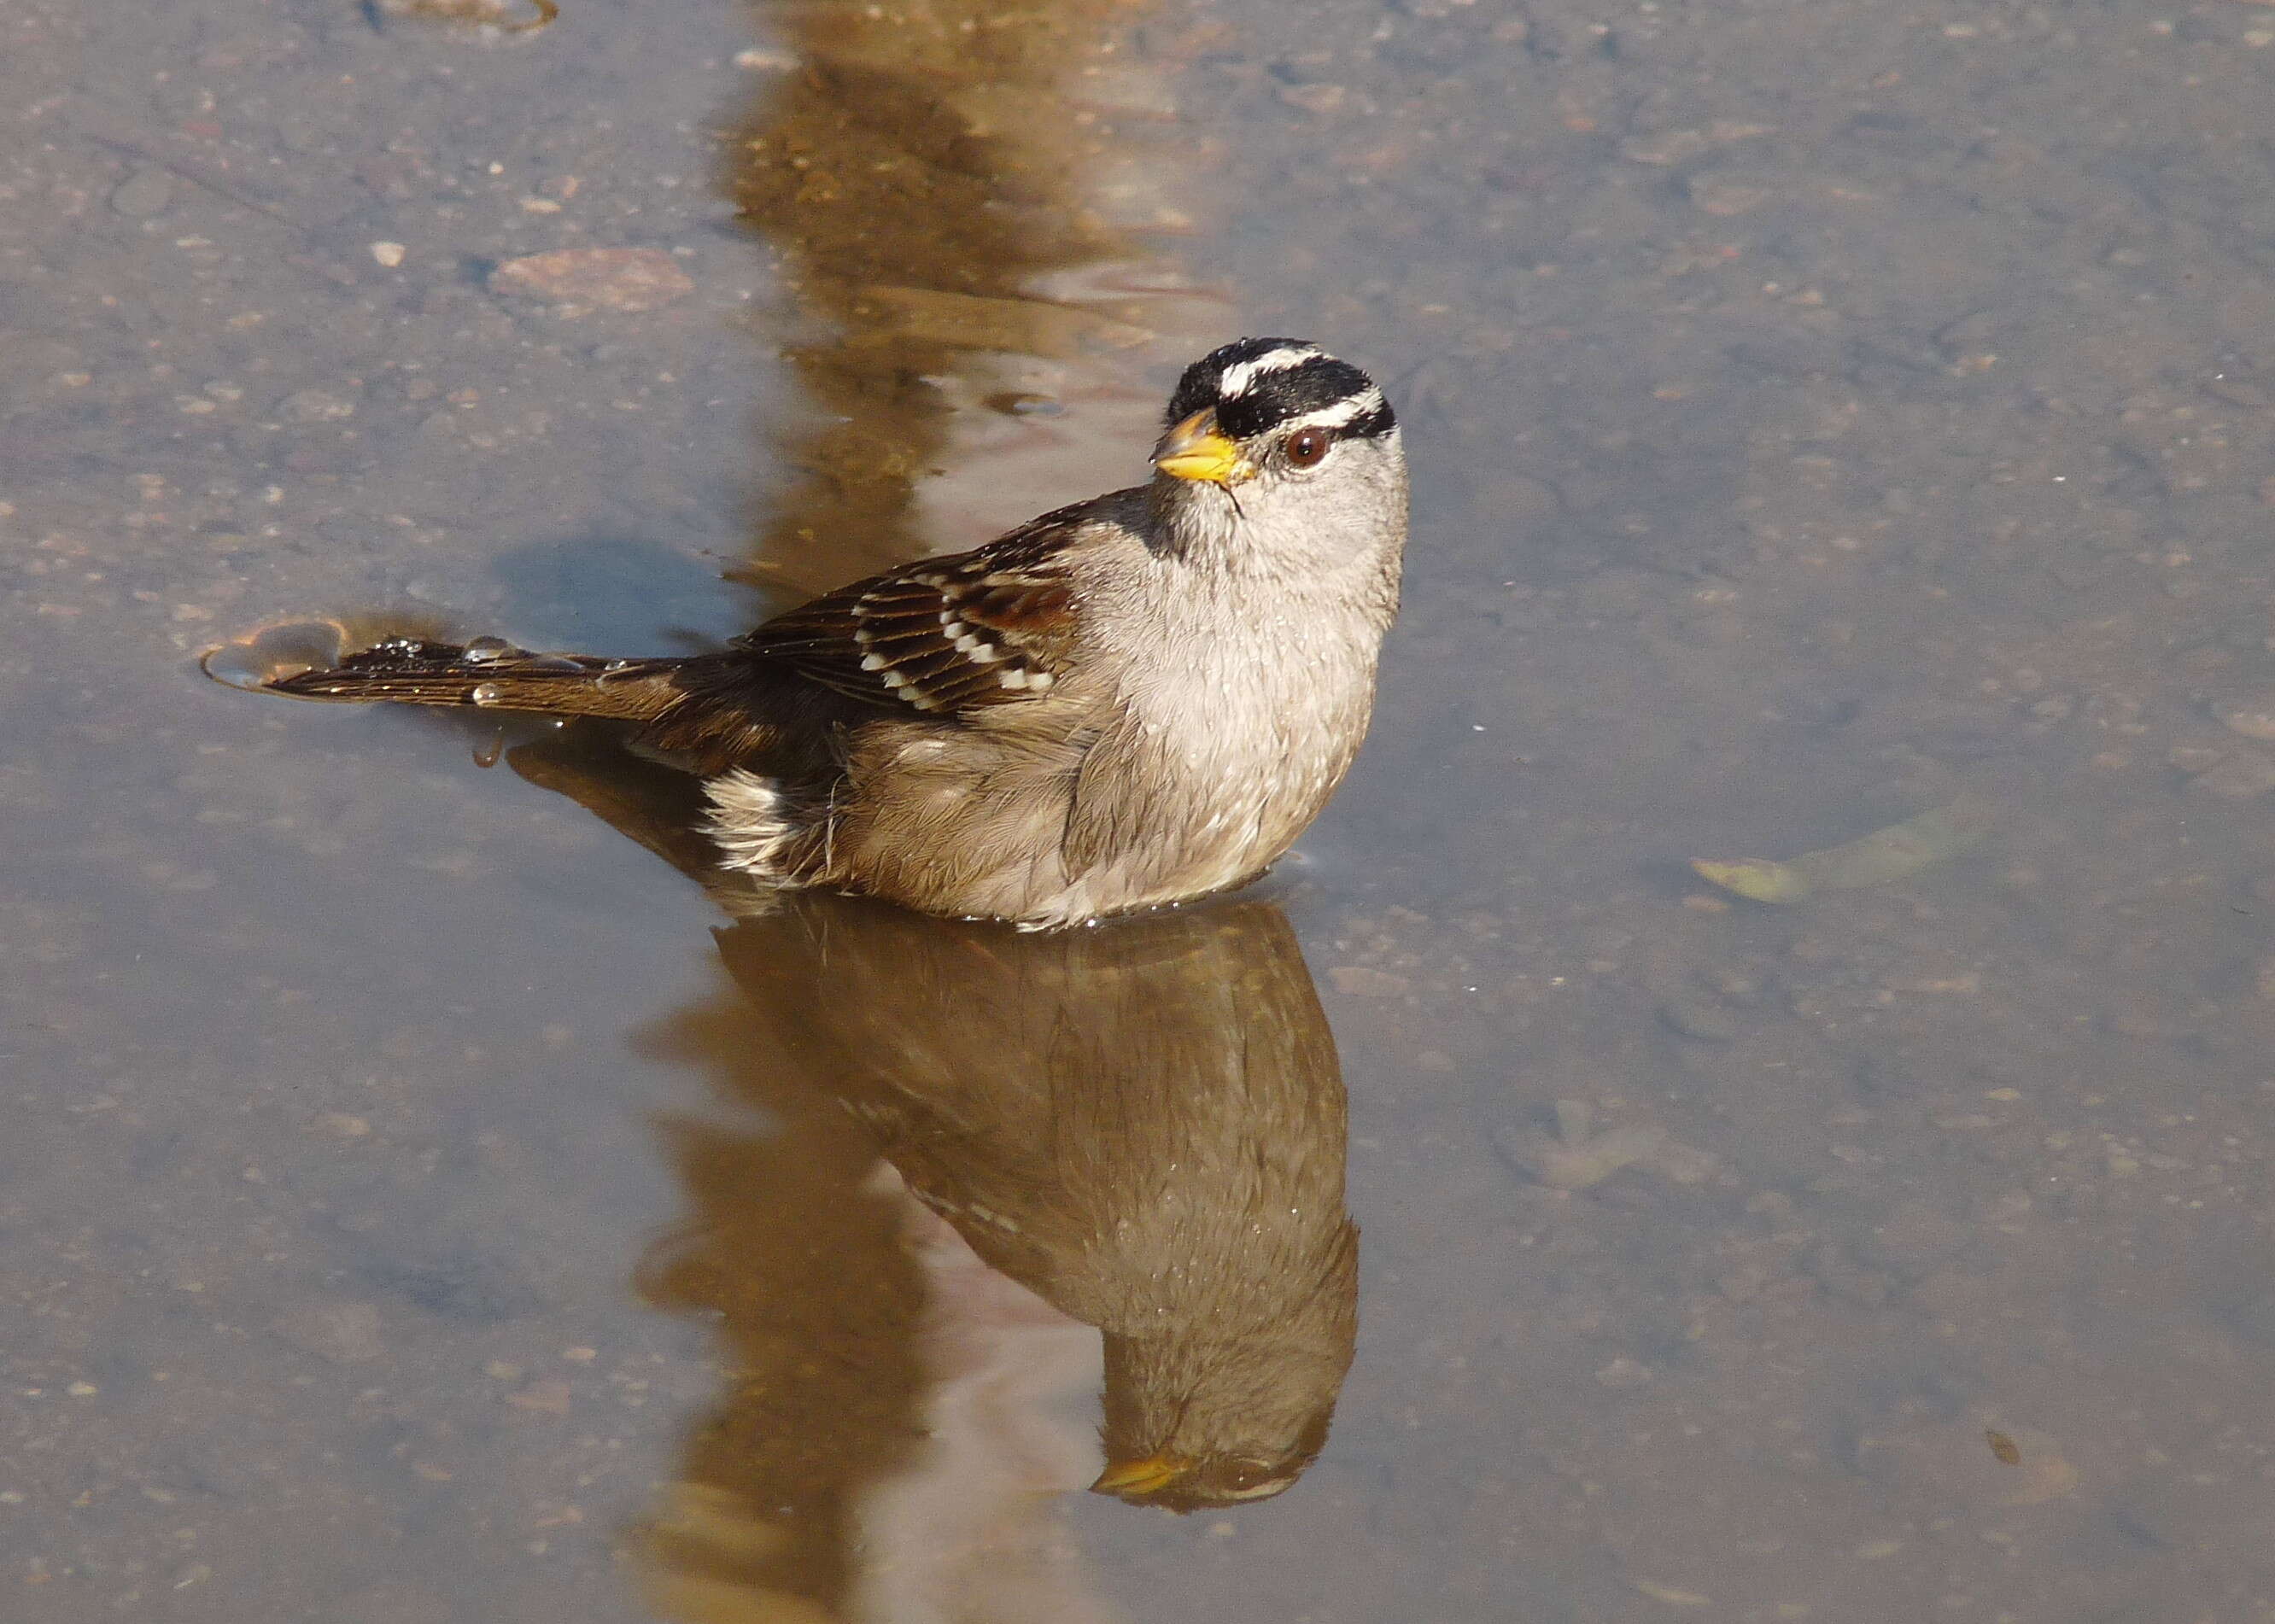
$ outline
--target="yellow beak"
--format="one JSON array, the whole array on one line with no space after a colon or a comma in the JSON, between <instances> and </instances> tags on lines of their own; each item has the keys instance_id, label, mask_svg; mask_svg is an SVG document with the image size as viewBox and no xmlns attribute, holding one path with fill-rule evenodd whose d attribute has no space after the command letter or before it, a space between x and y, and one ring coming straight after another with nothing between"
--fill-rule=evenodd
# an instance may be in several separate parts
<instances>
[{"instance_id":1,"label":"yellow beak","mask_svg":"<svg viewBox=\"0 0 2275 1624\"><path fill-rule=\"evenodd\" d=\"M1229 486L1252 477L1257 470L1243 458L1236 444L1218 430L1213 408L1208 408L1190 416L1169 429L1154 449L1154 466L1160 472L1180 479Z\"/></svg>"},{"instance_id":2,"label":"yellow beak","mask_svg":"<svg viewBox=\"0 0 2275 1624\"><path fill-rule=\"evenodd\" d=\"M1152 1494L1170 1484L1190 1469L1191 1462L1182 1457L1166 1454L1131 1461L1111 1462L1091 1487L1092 1492L1120 1496Z\"/></svg>"}]
</instances>

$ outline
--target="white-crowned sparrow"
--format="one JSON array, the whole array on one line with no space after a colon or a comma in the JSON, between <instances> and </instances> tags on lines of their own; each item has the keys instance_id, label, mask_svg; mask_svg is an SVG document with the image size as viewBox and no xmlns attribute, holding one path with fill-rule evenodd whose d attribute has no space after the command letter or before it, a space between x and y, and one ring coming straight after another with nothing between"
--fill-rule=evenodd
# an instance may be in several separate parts
<instances>
[{"instance_id":1,"label":"white-crowned sparrow","mask_svg":"<svg viewBox=\"0 0 2275 1624\"><path fill-rule=\"evenodd\" d=\"M778 882L863 892L930 912L1058 926L1217 892L1251 879L1283 853L1321 809L1358 750L1371 712L1379 643L1394 614L1408 502L1405 463L1393 411L1364 373L1304 342L1251 337L1220 348L1187 369L1173 395L1151 482L1054 511L965 555L921 559L840 589L770 621L715 655L623 661L529 654L489 638L464 648L401 639L269 685L304 698L406 700L638 721L637 743L704 776L712 808L708 827L728 865Z\"/></svg>"}]
</instances>

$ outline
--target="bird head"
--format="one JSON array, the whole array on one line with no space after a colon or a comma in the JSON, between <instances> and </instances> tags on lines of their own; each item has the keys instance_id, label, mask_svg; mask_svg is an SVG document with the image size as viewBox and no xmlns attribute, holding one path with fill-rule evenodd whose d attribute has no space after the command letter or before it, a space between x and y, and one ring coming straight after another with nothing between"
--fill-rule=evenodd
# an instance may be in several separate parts
<instances>
[{"instance_id":1,"label":"bird head","mask_svg":"<svg viewBox=\"0 0 2275 1624\"><path fill-rule=\"evenodd\" d=\"M1358 551L1394 555L1405 533L1406 472L1397 421L1379 387L1362 370L1303 340L1267 337L1243 339L1221 347L1186 368L1168 404L1165 430L1153 452L1155 500L1169 519L1168 533L1183 550L1213 550L1229 556L1322 554Z\"/></svg>"},{"instance_id":2,"label":"bird head","mask_svg":"<svg viewBox=\"0 0 2275 1624\"><path fill-rule=\"evenodd\" d=\"M1149 1454L1112 1461L1092 1485L1092 1492L1115 1496L1130 1504L1158 1507L1180 1513L1262 1500L1277 1495L1291 1486L1311 1464L1325 1444L1332 1408L1313 1412L1296 1436L1278 1446L1200 1448L1189 1454L1168 1447Z\"/></svg>"},{"instance_id":3,"label":"bird head","mask_svg":"<svg viewBox=\"0 0 2275 1624\"><path fill-rule=\"evenodd\" d=\"M1287 1489L1309 1469L1325 1446L1336 1403L1355 1350L1357 1244L1357 1225L1342 1217L1311 1232L1261 1278L1233 1273L1204 1293L1199 1312L1135 1335L1109 1331L1105 1338L1104 1440L1109 1463L1092 1488L1127 1501L1183 1512L1267 1499Z\"/></svg>"}]
</instances>

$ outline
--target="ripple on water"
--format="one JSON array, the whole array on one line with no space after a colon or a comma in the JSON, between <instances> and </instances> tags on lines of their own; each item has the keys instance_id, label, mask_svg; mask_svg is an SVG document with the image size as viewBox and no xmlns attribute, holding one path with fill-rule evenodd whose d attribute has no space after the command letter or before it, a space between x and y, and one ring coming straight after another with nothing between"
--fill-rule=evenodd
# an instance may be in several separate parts
<instances>
[{"instance_id":1,"label":"ripple on water","mask_svg":"<svg viewBox=\"0 0 2275 1624\"><path fill-rule=\"evenodd\" d=\"M200 660L200 668L212 679L233 688L254 691L265 691L268 684L307 670L329 668L341 664L349 638L344 628L335 621L320 620L281 623L259 630L242 638L210 650Z\"/></svg>"}]
</instances>

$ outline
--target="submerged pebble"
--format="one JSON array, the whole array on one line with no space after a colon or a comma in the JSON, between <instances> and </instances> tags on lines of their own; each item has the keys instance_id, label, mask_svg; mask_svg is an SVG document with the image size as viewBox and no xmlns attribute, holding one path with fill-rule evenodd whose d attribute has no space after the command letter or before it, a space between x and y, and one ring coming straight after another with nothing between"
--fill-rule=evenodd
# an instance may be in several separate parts
<instances>
[{"instance_id":1,"label":"submerged pebble","mask_svg":"<svg viewBox=\"0 0 2275 1624\"><path fill-rule=\"evenodd\" d=\"M481 29L504 34L533 33L548 26L560 15L556 0L529 0L518 4L513 0L374 0L372 10L378 17L419 20Z\"/></svg>"},{"instance_id":2,"label":"submerged pebble","mask_svg":"<svg viewBox=\"0 0 2275 1624\"><path fill-rule=\"evenodd\" d=\"M693 292L695 284L669 253L651 248L586 248L558 250L512 259L497 267L488 280L490 291L500 296L549 301L562 306L564 313L595 309L634 313L654 310Z\"/></svg>"},{"instance_id":3,"label":"submerged pebble","mask_svg":"<svg viewBox=\"0 0 2275 1624\"><path fill-rule=\"evenodd\" d=\"M2275 789L2275 759L2259 751L2240 750L2224 755L2212 766L2189 780L2188 789L2229 799L2250 799Z\"/></svg>"},{"instance_id":4,"label":"submerged pebble","mask_svg":"<svg viewBox=\"0 0 2275 1624\"><path fill-rule=\"evenodd\" d=\"M2225 728L2245 736L2264 741L2275 741L2275 694L2262 694L2220 707L2216 714Z\"/></svg>"},{"instance_id":5,"label":"submerged pebble","mask_svg":"<svg viewBox=\"0 0 2275 1624\"><path fill-rule=\"evenodd\" d=\"M286 1343L336 1363L358 1363L379 1357L386 1352L380 1311L374 1304L359 1301L327 1304L313 1304L288 1311L271 1322L270 1330Z\"/></svg>"},{"instance_id":6,"label":"submerged pebble","mask_svg":"<svg viewBox=\"0 0 2275 1624\"><path fill-rule=\"evenodd\" d=\"M1662 1023L1682 1036L1711 1042L1733 1042L1740 1034L1739 1022L1730 1012L1704 1000L1687 996L1669 999L1660 1005L1658 1014Z\"/></svg>"},{"instance_id":7,"label":"submerged pebble","mask_svg":"<svg viewBox=\"0 0 2275 1624\"><path fill-rule=\"evenodd\" d=\"M171 178L164 170L153 167L140 170L111 191L109 201L113 211L128 219L146 219L163 212L171 202L174 189Z\"/></svg>"}]
</instances>

